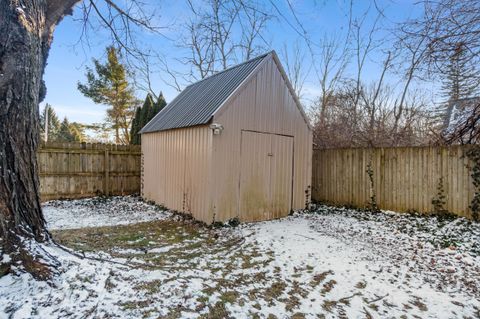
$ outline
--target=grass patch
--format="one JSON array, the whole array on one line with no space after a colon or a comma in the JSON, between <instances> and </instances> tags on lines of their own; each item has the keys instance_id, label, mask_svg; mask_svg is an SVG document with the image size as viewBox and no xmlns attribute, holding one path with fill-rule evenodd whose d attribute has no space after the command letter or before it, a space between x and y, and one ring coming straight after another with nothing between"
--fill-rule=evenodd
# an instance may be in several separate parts
<instances>
[{"instance_id":1,"label":"grass patch","mask_svg":"<svg viewBox=\"0 0 480 319\"><path fill-rule=\"evenodd\" d=\"M422 302L420 298L416 297L415 296L414 300L410 301L409 303L413 305L419 309L419 310L424 312L428 310L428 309L425 303Z\"/></svg>"},{"instance_id":2,"label":"grass patch","mask_svg":"<svg viewBox=\"0 0 480 319\"><path fill-rule=\"evenodd\" d=\"M335 280L331 280L327 282L323 285L322 291L321 289L321 294L324 295L327 293L329 293L337 283Z\"/></svg>"},{"instance_id":3,"label":"grass patch","mask_svg":"<svg viewBox=\"0 0 480 319\"><path fill-rule=\"evenodd\" d=\"M228 303L233 304L236 302L239 296L239 295L237 292L233 291L228 291L221 294L220 299L224 304Z\"/></svg>"},{"instance_id":4,"label":"grass patch","mask_svg":"<svg viewBox=\"0 0 480 319\"><path fill-rule=\"evenodd\" d=\"M274 300L278 300L278 299L284 292L287 286L285 282L281 281L276 281L268 288L264 291L263 296L265 300L271 304L272 304Z\"/></svg>"},{"instance_id":5,"label":"grass patch","mask_svg":"<svg viewBox=\"0 0 480 319\"><path fill-rule=\"evenodd\" d=\"M367 284L365 281L360 281L354 286L359 289L363 289L366 288Z\"/></svg>"},{"instance_id":6,"label":"grass patch","mask_svg":"<svg viewBox=\"0 0 480 319\"><path fill-rule=\"evenodd\" d=\"M162 281L160 280L155 280L147 282L142 282L134 286L133 289L137 291L142 291L148 294L153 294L157 293L160 289L162 284Z\"/></svg>"},{"instance_id":7,"label":"grass patch","mask_svg":"<svg viewBox=\"0 0 480 319\"><path fill-rule=\"evenodd\" d=\"M160 268L168 266L188 267L189 262L207 253L211 254L219 250L223 250L226 239L216 239L210 235L210 230L195 223L185 223L168 220L144 222L136 224L65 230L52 231L53 238L61 244L81 252L105 252L114 257L128 259L126 260L138 259L142 260L150 266L156 266Z\"/></svg>"},{"instance_id":8,"label":"grass patch","mask_svg":"<svg viewBox=\"0 0 480 319\"><path fill-rule=\"evenodd\" d=\"M322 305L322 309L324 309L326 311L331 313L333 309L334 309L337 304L337 302L333 300L325 300Z\"/></svg>"},{"instance_id":9,"label":"grass patch","mask_svg":"<svg viewBox=\"0 0 480 319\"><path fill-rule=\"evenodd\" d=\"M315 287L319 285L319 284L325 280L328 275L332 275L333 273L333 271L326 271L321 273L320 273L313 276L313 278L310 283L311 288L312 287Z\"/></svg>"}]
</instances>

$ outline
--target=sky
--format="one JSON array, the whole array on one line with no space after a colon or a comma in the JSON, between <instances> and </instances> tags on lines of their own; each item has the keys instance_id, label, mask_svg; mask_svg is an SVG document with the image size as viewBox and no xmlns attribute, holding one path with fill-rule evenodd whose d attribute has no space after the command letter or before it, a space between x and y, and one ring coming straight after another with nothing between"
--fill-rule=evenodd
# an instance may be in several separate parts
<instances>
[{"instance_id":1,"label":"sky","mask_svg":"<svg viewBox=\"0 0 480 319\"><path fill-rule=\"evenodd\" d=\"M85 68L92 65L92 58L103 59L106 46L112 44L105 31L96 29L90 31L88 35L89 45L82 44L79 37L82 33L81 8L77 6L72 16L67 17L56 27L44 77L47 89L47 96L40 106L41 110L47 102L51 104L60 118L67 116L69 120L87 124L103 122L107 106L97 104L82 95L77 88L77 83L85 81ZM190 67L178 62L176 58L185 54L177 45L181 35L180 31L185 21L189 19L186 1L174 1L166 0L148 4L159 13L156 22L163 27L160 35L149 32L137 32L139 42L145 43L168 59L170 68L184 72ZM343 37L348 27L348 0L289 0L312 42L323 37ZM272 0L284 16L269 21L265 35L268 46L266 50L276 50L282 60L282 51L285 46L290 50L297 41L305 53L305 69L309 69L304 88L306 100L312 99L319 92L314 69L310 68L311 60L306 44L294 29L299 27L289 9L287 0ZM419 14L420 8L411 0L377 0L377 5L381 5L386 11L378 37L388 36L394 24ZM155 72L152 76L155 91L162 91L168 103L179 93L167 84L170 79L160 72ZM372 81L377 77L382 57L380 52L371 54L365 68L364 77L366 81ZM367 0L354 1L353 16L360 16L374 3ZM376 12L373 8L365 23L373 23ZM142 99L146 93L137 90L137 96Z\"/></svg>"}]
</instances>

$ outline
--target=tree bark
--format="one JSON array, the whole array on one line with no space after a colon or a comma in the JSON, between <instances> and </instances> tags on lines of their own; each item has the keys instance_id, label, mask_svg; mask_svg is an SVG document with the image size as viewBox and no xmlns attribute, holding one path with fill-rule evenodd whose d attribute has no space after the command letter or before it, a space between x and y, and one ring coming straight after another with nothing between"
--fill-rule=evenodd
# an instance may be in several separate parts
<instances>
[{"instance_id":1,"label":"tree bark","mask_svg":"<svg viewBox=\"0 0 480 319\"><path fill-rule=\"evenodd\" d=\"M50 238L40 206L38 170L36 158L39 139L39 114L38 105L45 95L45 89L42 79L54 28L64 15L70 11L76 1L57 1L35 0L26 1L10 0L0 0L0 242L4 253L11 255L12 262L22 262L26 270L39 277L45 275L45 267L28 247L27 240L42 242Z\"/></svg>"}]
</instances>

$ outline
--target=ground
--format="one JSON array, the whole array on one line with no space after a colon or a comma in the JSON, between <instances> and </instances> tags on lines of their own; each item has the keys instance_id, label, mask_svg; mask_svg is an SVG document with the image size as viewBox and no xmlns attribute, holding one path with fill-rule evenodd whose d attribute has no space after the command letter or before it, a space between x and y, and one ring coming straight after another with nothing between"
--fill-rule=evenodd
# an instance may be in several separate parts
<instances>
[{"instance_id":1,"label":"ground","mask_svg":"<svg viewBox=\"0 0 480 319\"><path fill-rule=\"evenodd\" d=\"M191 220L146 203L135 197L115 197L68 201L53 201L44 205L48 226L57 242L69 248L65 250L51 243L44 248L62 263L52 284L37 282L27 274L19 272L0 278L0 318L280 318L480 318L480 225L463 219L435 218L386 212L373 213L319 205L307 212L299 212L279 220L230 227L208 228Z\"/></svg>"}]
</instances>

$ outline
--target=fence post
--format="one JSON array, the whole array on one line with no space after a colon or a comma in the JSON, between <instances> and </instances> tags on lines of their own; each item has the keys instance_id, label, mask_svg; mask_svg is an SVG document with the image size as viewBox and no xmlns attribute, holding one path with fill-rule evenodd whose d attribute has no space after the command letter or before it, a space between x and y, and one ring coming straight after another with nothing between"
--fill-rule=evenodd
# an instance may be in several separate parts
<instances>
[{"instance_id":1,"label":"fence post","mask_svg":"<svg viewBox=\"0 0 480 319\"><path fill-rule=\"evenodd\" d=\"M109 172L110 168L109 161L109 150L107 149L105 149L104 156L104 195L107 196L109 195Z\"/></svg>"}]
</instances>

